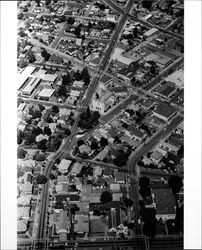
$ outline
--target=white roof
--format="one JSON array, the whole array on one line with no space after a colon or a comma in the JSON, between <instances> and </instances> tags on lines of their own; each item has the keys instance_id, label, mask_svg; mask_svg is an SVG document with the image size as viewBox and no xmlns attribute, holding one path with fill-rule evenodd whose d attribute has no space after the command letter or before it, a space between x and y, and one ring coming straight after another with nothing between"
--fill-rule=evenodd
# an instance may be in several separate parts
<instances>
[{"instance_id":1,"label":"white roof","mask_svg":"<svg viewBox=\"0 0 202 250\"><path fill-rule=\"evenodd\" d=\"M80 163L75 163L71 171L71 173L78 174L81 172L82 166Z\"/></svg>"},{"instance_id":2,"label":"white roof","mask_svg":"<svg viewBox=\"0 0 202 250\"><path fill-rule=\"evenodd\" d=\"M175 83L178 87L182 87L184 84L184 72L181 70L179 70L172 73L172 74L168 76L165 80L168 81Z\"/></svg>"},{"instance_id":3,"label":"white roof","mask_svg":"<svg viewBox=\"0 0 202 250\"><path fill-rule=\"evenodd\" d=\"M58 168L61 170L67 170L69 167L72 161L71 160L63 159L62 160L59 165Z\"/></svg>"},{"instance_id":4,"label":"white roof","mask_svg":"<svg viewBox=\"0 0 202 250\"><path fill-rule=\"evenodd\" d=\"M118 183L110 183L110 190L120 190L120 184Z\"/></svg>"},{"instance_id":5,"label":"white roof","mask_svg":"<svg viewBox=\"0 0 202 250\"><path fill-rule=\"evenodd\" d=\"M150 36L156 33L158 30L157 28L152 28L143 34L146 36Z\"/></svg>"},{"instance_id":6,"label":"white roof","mask_svg":"<svg viewBox=\"0 0 202 250\"><path fill-rule=\"evenodd\" d=\"M25 94L26 94L30 95L32 92L34 90L41 80L40 78L33 78L27 85L23 90L22 92Z\"/></svg>"},{"instance_id":7,"label":"white roof","mask_svg":"<svg viewBox=\"0 0 202 250\"><path fill-rule=\"evenodd\" d=\"M17 204L20 205L24 206L30 203L30 201L32 196L30 195L22 195L24 196L20 196L17 200Z\"/></svg>"},{"instance_id":8,"label":"white roof","mask_svg":"<svg viewBox=\"0 0 202 250\"><path fill-rule=\"evenodd\" d=\"M31 66L27 66L23 71L20 71L22 72L18 74L17 79L18 85L18 89L20 89L27 79L32 74L36 68L36 67Z\"/></svg>"},{"instance_id":9,"label":"white roof","mask_svg":"<svg viewBox=\"0 0 202 250\"><path fill-rule=\"evenodd\" d=\"M123 194L121 193L114 193L112 194L113 200L114 201L120 201L120 200L123 196Z\"/></svg>"},{"instance_id":10,"label":"white roof","mask_svg":"<svg viewBox=\"0 0 202 250\"><path fill-rule=\"evenodd\" d=\"M17 218L21 218L28 219L29 217L29 211L30 207L18 207L17 210Z\"/></svg>"},{"instance_id":11,"label":"white roof","mask_svg":"<svg viewBox=\"0 0 202 250\"><path fill-rule=\"evenodd\" d=\"M64 108L60 109L60 112L59 112L61 116L64 115L65 115L69 116L71 112L71 110L69 109Z\"/></svg>"},{"instance_id":12,"label":"white roof","mask_svg":"<svg viewBox=\"0 0 202 250\"><path fill-rule=\"evenodd\" d=\"M53 94L55 91L54 89L42 89L40 93L39 92L39 97L45 97L50 98Z\"/></svg>"},{"instance_id":13,"label":"white roof","mask_svg":"<svg viewBox=\"0 0 202 250\"><path fill-rule=\"evenodd\" d=\"M56 74L52 75L54 74L46 74L43 76L43 80L45 81L54 82L58 76Z\"/></svg>"},{"instance_id":14,"label":"white roof","mask_svg":"<svg viewBox=\"0 0 202 250\"><path fill-rule=\"evenodd\" d=\"M26 103L21 103L18 107L17 111L18 110L19 111L23 111L26 106Z\"/></svg>"},{"instance_id":15,"label":"white roof","mask_svg":"<svg viewBox=\"0 0 202 250\"><path fill-rule=\"evenodd\" d=\"M84 84L84 82L82 81L74 81L73 84L74 87L82 87Z\"/></svg>"},{"instance_id":16,"label":"white roof","mask_svg":"<svg viewBox=\"0 0 202 250\"><path fill-rule=\"evenodd\" d=\"M70 95L73 96L78 97L80 95L80 91L72 90L71 89Z\"/></svg>"},{"instance_id":17,"label":"white roof","mask_svg":"<svg viewBox=\"0 0 202 250\"><path fill-rule=\"evenodd\" d=\"M23 220L18 220L17 223L17 232L22 232L26 231L27 227L27 221Z\"/></svg>"}]
</instances>

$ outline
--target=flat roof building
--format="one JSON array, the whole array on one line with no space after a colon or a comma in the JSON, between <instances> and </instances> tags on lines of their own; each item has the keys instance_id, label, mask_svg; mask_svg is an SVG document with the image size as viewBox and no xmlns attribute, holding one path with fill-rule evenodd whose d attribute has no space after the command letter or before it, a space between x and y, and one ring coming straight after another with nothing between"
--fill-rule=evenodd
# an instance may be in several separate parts
<instances>
[{"instance_id":1,"label":"flat roof building","mask_svg":"<svg viewBox=\"0 0 202 250\"><path fill-rule=\"evenodd\" d=\"M41 79L39 78L32 78L25 87L22 91L22 94L30 96L34 90L39 84L41 81Z\"/></svg>"},{"instance_id":2,"label":"flat roof building","mask_svg":"<svg viewBox=\"0 0 202 250\"><path fill-rule=\"evenodd\" d=\"M18 74L18 88L16 89L20 90L23 86L28 78L28 76L29 78L34 71L35 71L36 67L32 66L28 66Z\"/></svg>"},{"instance_id":3,"label":"flat roof building","mask_svg":"<svg viewBox=\"0 0 202 250\"><path fill-rule=\"evenodd\" d=\"M158 219L162 218L163 220L170 219L174 219L175 217L175 203L174 196L173 196L171 188L152 188L152 192L153 192L156 205L156 219Z\"/></svg>"},{"instance_id":4,"label":"flat roof building","mask_svg":"<svg viewBox=\"0 0 202 250\"><path fill-rule=\"evenodd\" d=\"M42 78L43 80L43 81L47 82L54 83L58 76L55 74L44 74Z\"/></svg>"},{"instance_id":5,"label":"flat roof building","mask_svg":"<svg viewBox=\"0 0 202 250\"><path fill-rule=\"evenodd\" d=\"M53 89L42 89L38 96L40 97L38 98L47 99L48 99L54 94L55 90Z\"/></svg>"},{"instance_id":6,"label":"flat roof building","mask_svg":"<svg viewBox=\"0 0 202 250\"><path fill-rule=\"evenodd\" d=\"M167 104L163 103L159 103L154 110L153 113L155 116L165 121L169 121L176 113L176 109L171 106Z\"/></svg>"},{"instance_id":7,"label":"flat roof building","mask_svg":"<svg viewBox=\"0 0 202 250\"><path fill-rule=\"evenodd\" d=\"M143 34L145 35L143 36L150 37L158 32L158 29L156 28L152 28Z\"/></svg>"},{"instance_id":8,"label":"flat roof building","mask_svg":"<svg viewBox=\"0 0 202 250\"><path fill-rule=\"evenodd\" d=\"M71 160L64 159L63 158L58 166L58 169L62 172L66 172L69 168L72 162Z\"/></svg>"},{"instance_id":9,"label":"flat roof building","mask_svg":"<svg viewBox=\"0 0 202 250\"><path fill-rule=\"evenodd\" d=\"M181 70L179 70L174 72L171 74L167 76L165 80L168 82L171 82L175 84L176 86L177 87L182 88L184 85L184 72Z\"/></svg>"}]
</instances>

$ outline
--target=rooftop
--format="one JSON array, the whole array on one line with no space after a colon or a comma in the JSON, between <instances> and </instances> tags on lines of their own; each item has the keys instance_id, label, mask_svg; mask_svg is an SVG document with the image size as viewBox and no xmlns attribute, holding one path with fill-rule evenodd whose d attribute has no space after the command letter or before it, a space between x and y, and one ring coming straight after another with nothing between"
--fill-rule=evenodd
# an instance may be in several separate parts
<instances>
[{"instance_id":1,"label":"rooftop","mask_svg":"<svg viewBox=\"0 0 202 250\"><path fill-rule=\"evenodd\" d=\"M156 113L167 118L170 118L176 111L174 108L167 104L163 103L159 103L156 107L154 111L154 113Z\"/></svg>"},{"instance_id":2,"label":"rooftop","mask_svg":"<svg viewBox=\"0 0 202 250\"><path fill-rule=\"evenodd\" d=\"M50 98L53 94L55 91L54 89L42 89L39 94L39 97L44 98L42 97L46 98Z\"/></svg>"},{"instance_id":3,"label":"rooftop","mask_svg":"<svg viewBox=\"0 0 202 250\"><path fill-rule=\"evenodd\" d=\"M158 215L171 214L175 214L175 205L174 196L172 194L172 190L169 188L164 188L154 189L156 188L152 189L153 192L155 197L156 209L156 214Z\"/></svg>"}]
</instances>

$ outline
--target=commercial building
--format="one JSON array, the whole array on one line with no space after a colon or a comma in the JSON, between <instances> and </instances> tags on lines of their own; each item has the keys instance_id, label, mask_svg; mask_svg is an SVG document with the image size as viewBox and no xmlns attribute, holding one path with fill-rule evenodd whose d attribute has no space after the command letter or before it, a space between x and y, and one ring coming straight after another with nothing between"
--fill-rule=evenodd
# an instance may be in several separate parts
<instances>
[{"instance_id":1,"label":"commercial building","mask_svg":"<svg viewBox=\"0 0 202 250\"><path fill-rule=\"evenodd\" d=\"M55 83L55 82L58 77L56 74L44 74L42 78L43 80L43 82L50 83L51 84Z\"/></svg>"},{"instance_id":2,"label":"commercial building","mask_svg":"<svg viewBox=\"0 0 202 250\"><path fill-rule=\"evenodd\" d=\"M104 95L97 99L94 98L92 101L90 106L91 110L96 111L97 111L101 114L104 115L104 114L110 106L114 104L115 100L115 97L113 97L111 92L109 91L104 94Z\"/></svg>"},{"instance_id":3,"label":"commercial building","mask_svg":"<svg viewBox=\"0 0 202 250\"><path fill-rule=\"evenodd\" d=\"M64 172L68 171L69 168L72 162L72 161L66 159L62 159L59 165L58 166L59 171L63 173Z\"/></svg>"},{"instance_id":4,"label":"commercial building","mask_svg":"<svg viewBox=\"0 0 202 250\"><path fill-rule=\"evenodd\" d=\"M40 78L28 78L28 82L26 86L24 86L26 87L22 89L22 94L28 96L30 96L38 85L40 84L41 80Z\"/></svg>"},{"instance_id":5,"label":"commercial building","mask_svg":"<svg viewBox=\"0 0 202 250\"><path fill-rule=\"evenodd\" d=\"M153 28L144 33L144 36L148 38L157 33L158 31L158 29L157 28Z\"/></svg>"},{"instance_id":6,"label":"commercial building","mask_svg":"<svg viewBox=\"0 0 202 250\"><path fill-rule=\"evenodd\" d=\"M155 116L165 121L169 121L176 113L176 109L171 106L167 104L163 103L159 103L154 110L153 113Z\"/></svg>"},{"instance_id":7,"label":"commercial building","mask_svg":"<svg viewBox=\"0 0 202 250\"><path fill-rule=\"evenodd\" d=\"M56 91L53 89L42 89L38 96L39 98L44 100L48 101L54 93Z\"/></svg>"},{"instance_id":8,"label":"commercial building","mask_svg":"<svg viewBox=\"0 0 202 250\"><path fill-rule=\"evenodd\" d=\"M18 88L16 89L20 90L23 86L27 80L33 73L35 71L36 67L32 66L27 66L26 68L21 71L18 75Z\"/></svg>"},{"instance_id":9,"label":"commercial building","mask_svg":"<svg viewBox=\"0 0 202 250\"><path fill-rule=\"evenodd\" d=\"M168 82L174 83L176 87L181 88L183 88L184 84L184 72L182 70L178 70L174 72L165 79Z\"/></svg>"},{"instance_id":10,"label":"commercial building","mask_svg":"<svg viewBox=\"0 0 202 250\"><path fill-rule=\"evenodd\" d=\"M165 220L170 219L175 219L175 202L174 197L170 188L152 188L152 192L155 200L156 206L156 218L157 220L161 218L161 219Z\"/></svg>"}]
</instances>

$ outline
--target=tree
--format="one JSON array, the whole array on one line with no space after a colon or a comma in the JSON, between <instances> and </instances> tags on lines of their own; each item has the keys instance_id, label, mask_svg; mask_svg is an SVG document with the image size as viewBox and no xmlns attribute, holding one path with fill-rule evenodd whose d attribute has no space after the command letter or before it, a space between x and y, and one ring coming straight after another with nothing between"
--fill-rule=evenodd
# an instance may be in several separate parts
<instances>
[{"instance_id":1,"label":"tree","mask_svg":"<svg viewBox=\"0 0 202 250\"><path fill-rule=\"evenodd\" d=\"M47 150L47 146L46 145L47 141L48 140L44 139L38 142L37 143L37 148L41 150Z\"/></svg>"},{"instance_id":2,"label":"tree","mask_svg":"<svg viewBox=\"0 0 202 250\"><path fill-rule=\"evenodd\" d=\"M76 20L72 17L70 17L67 19L67 23L71 25L73 25L75 21Z\"/></svg>"},{"instance_id":3,"label":"tree","mask_svg":"<svg viewBox=\"0 0 202 250\"><path fill-rule=\"evenodd\" d=\"M86 77L90 77L87 67L85 67L85 69L84 67L81 73L81 74L83 78Z\"/></svg>"},{"instance_id":4,"label":"tree","mask_svg":"<svg viewBox=\"0 0 202 250\"><path fill-rule=\"evenodd\" d=\"M145 186L144 187L140 187L139 192L143 199L147 199L146 198L151 196L151 189L149 187Z\"/></svg>"},{"instance_id":5,"label":"tree","mask_svg":"<svg viewBox=\"0 0 202 250\"><path fill-rule=\"evenodd\" d=\"M157 231L156 228L156 224L154 221L153 223L149 222L150 223L144 223L143 228L143 234L148 237L152 237L152 238L156 235Z\"/></svg>"},{"instance_id":6,"label":"tree","mask_svg":"<svg viewBox=\"0 0 202 250\"><path fill-rule=\"evenodd\" d=\"M36 135L35 135L31 133L32 134L27 134L25 137L25 143L24 141L25 145L30 145L35 142Z\"/></svg>"},{"instance_id":7,"label":"tree","mask_svg":"<svg viewBox=\"0 0 202 250\"><path fill-rule=\"evenodd\" d=\"M150 184L150 179L148 177L144 176L142 177L140 177L139 182L139 186L142 187L149 186Z\"/></svg>"},{"instance_id":8,"label":"tree","mask_svg":"<svg viewBox=\"0 0 202 250\"><path fill-rule=\"evenodd\" d=\"M66 97L67 93L67 91L66 86L62 84L61 87L60 85L57 91L58 96L62 96Z\"/></svg>"},{"instance_id":9,"label":"tree","mask_svg":"<svg viewBox=\"0 0 202 250\"><path fill-rule=\"evenodd\" d=\"M23 142L22 138L18 135L17 136L17 144L19 145Z\"/></svg>"},{"instance_id":10,"label":"tree","mask_svg":"<svg viewBox=\"0 0 202 250\"><path fill-rule=\"evenodd\" d=\"M75 80L79 81L82 80L82 76L79 70L77 70L77 72L75 74Z\"/></svg>"},{"instance_id":11,"label":"tree","mask_svg":"<svg viewBox=\"0 0 202 250\"><path fill-rule=\"evenodd\" d=\"M22 12L21 11L18 15L18 19L21 20L24 16Z\"/></svg>"},{"instance_id":12,"label":"tree","mask_svg":"<svg viewBox=\"0 0 202 250\"><path fill-rule=\"evenodd\" d=\"M43 117L42 116L42 114L40 110L35 110L33 114L32 115L32 119L35 119Z\"/></svg>"},{"instance_id":13,"label":"tree","mask_svg":"<svg viewBox=\"0 0 202 250\"><path fill-rule=\"evenodd\" d=\"M18 33L19 36L21 37L25 37L26 35L24 31L22 30L21 29Z\"/></svg>"},{"instance_id":14,"label":"tree","mask_svg":"<svg viewBox=\"0 0 202 250\"><path fill-rule=\"evenodd\" d=\"M77 141L77 146L80 147L80 146L85 144L85 142L81 139Z\"/></svg>"},{"instance_id":15,"label":"tree","mask_svg":"<svg viewBox=\"0 0 202 250\"><path fill-rule=\"evenodd\" d=\"M35 160L39 162L45 161L46 157L44 153L37 153L35 156Z\"/></svg>"},{"instance_id":16,"label":"tree","mask_svg":"<svg viewBox=\"0 0 202 250\"><path fill-rule=\"evenodd\" d=\"M33 135L37 136L41 134L43 134L43 130L38 126L34 126L36 127L33 127L32 132Z\"/></svg>"},{"instance_id":17,"label":"tree","mask_svg":"<svg viewBox=\"0 0 202 250\"><path fill-rule=\"evenodd\" d=\"M183 185L182 178L176 175L172 175L174 176L170 176L168 180L168 183L172 190L172 191L174 194L179 192Z\"/></svg>"},{"instance_id":18,"label":"tree","mask_svg":"<svg viewBox=\"0 0 202 250\"><path fill-rule=\"evenodd\" d=\"M36 61L36 58L33 52L30 52L28 55L28 59L29 63L32 63Z\"/></svg>"},{"instance_id":19,"label":"tree","mask_svg":"<svg viewBox=\"0 0 202 250\"><path fill-rule=\"evenodd\" d=\"M71 83L72 80L70 75L68 71L67 74L62 77L62 84L65 85L69 85L67 84Z\"/></svg>"},{"instance_id":20,"label":"tree","mask_svg":"<svg viewBox=\"0 0 202 250\"><path fill-rule=\"evenodd\" d=\"M48 6L51 2L51 0L45 0L45 5Z\"/></svg>"},{"instance_id":21,"label":"tree","mask_svg":"<svg viewBox=\"0 0 202 250\"><path fill-rule=\"evenodd\" d=\"M135 28L133 30L133 34L134 38L137 38L138 33L138 29L136 25Z\"/></svg>"},{"instance_id":22,"label":"tree","mask_svg":"<svg viewBox=\"0 0 202 250\"><path fill-rule=\"evenodd\" d=\"M52 180L56 179L56 176L51 173L50 172L49 178Z\"/></svg>"},{"instance_id":23,"label":"tree","mask_svg":"<svg viewBox=\"0 0 202 250\"><path fill-rule=\"evenodd\" d=\"M135 224L131 222L129 223L128 224L128 229L129 229L133 230L135 226Z\"/></svg>"},{"instance_id":24,"label":"tree","mask_svg":"<svg viewBox=\"0 0 202 250\"><path fill-rule=\"evenodd\" d=\"M40 0L35 0L37 4L37 7L40 7Z\"/></svg>"},{"instance_id":25,"label":"tree","mask_svg":"<svg viewBox=\"0 0 202 250\"><path fill-rule=\"evenodd\" d=\"M184 156L184 146L180 146L179 151L178 149L177 155L179 158L183 158Z\"/></svg>"},{"instance_id":26,"label":"tree","mask_svg":"<svg viewBox=\"0 0 202 250\"><path fill-rule=\"evenodd\" d=\"M21 69L26 67L27 65L28 67L28 62L23 59L18 62L18 67L21 68Z\"/></svg>"},{"instance_id":27,"label":"tree","mask_svg":"<svg viewBox=\"0 0 202 250\"><path fill-rule=\"evenodd\" d=\"M57 113L59 113L59 109L58 106L54 105L56 106L52 106L52 112Z\"/></svg>"},{"instance_id":28,"label":"tree","mask_svg":"<svg viewBox=\"0 0 202 250\"><path fill-rule=\"evenodd\" d=\"M65 136L69 136L71 133L71 132L67 127L65 130Z\"/></svg>"},{"instance_id":29,"label":"tree","mask_svg":"<svg viewBox=\"0 0 202 250\"><path fill-rule=\"evenodd\" d=\"M127 207L132 207L133 205L133 201L129 198L126 197L123 201L126 207L129 208Z\"/></svg>"},{"instance_id":30,"label":"tree","mask_svg":"<svg viewBox=\"0 0 202 250\"><path fill-rule=\"evenodd\" d=\"M142 0L142 4L143 8L145 8L149 10L151 10L151 9L153 2L152 0Z\"/></svg>"},{"instance_id":31,"label":"tree","mask_svg":"<svg viewBox=\"0 0 202 250\"><path fill-rule=\"evenodd\" d=\"M109 191L104 191L101 195L100 199L101 203L105 204L106 203L111 202L113 200L112 195Z\"/></svg>"},{"instance_id":32,"label":"tree","mask_svg":"<svg viewBox=\"0 0 202 250\"><path fill-rule=\"evenodd\" d=\"M39 104L38 103L38 107L41 113L43 110L45 110L45 107L43 105Z\"/></svg>"},{"instance_id":33,"label":"tree","mask_svg":"<svg viewBox=\"0 0 202 250\"><path fill-rule=\"evenodd\" d=\"M47 177L44 175L38 175L36 179L38 185L39 184L45 184L47 181Z\"/></svg>"},{"instance_id":34,"label":"tree","mask_svg":"<svg viewBox=\"0 0 202 250\"><path fill-rule=\"evenodd\" d=\"M100 146L103 147L107 146L108 144L108 140L106 138L102 137L101 136L100 142Z\"/></svg>"},{"instance_id":35,"label":"tree","mask_svg":"<svg viewBox=\"0 0 202 250\"><path fill-rule=\"evenodd\" d=\"M83 79L84 82L86 86L88 86L90 82L90 76L85 76Z\"/></svg>"},{"instance_id":36,"label":"tree","mask_svg":"<svg viewBox=\"0 0 202 250\"><path fill-rule=\"evenodd\" d=\"M97 142L95 141L94 140L91 144L91 146L90 146L92 150L97 150L98 148L99 147Z\"/></svg>"},{"instance_id":37,"label":"tree","mask_svg":"<svg viewBox=\"0 0 202 250\"><path fill-rule=\"evenodd\" d=\"M44 134L48 135L49 136L52 134L51 129L47 126L45 126L44 129Z\"/></svg>"},{"instance_id":38,"label":"tree","mask_svg":"<svg viewBox=\"0 0 202 250\"><path fill-rule=\"evenodd\" d=\"M17 152L17 158L20 159L24 159L27 153L27 151L20 147L18 147Z\"/></svg>"},{"instance_id":39,"label":"tree","mask_svg":"<svg viewBox=\"0 0 202 250\"><path fill-rule=\"evenodd\" d=\"M81 29L79 24L75 29L74 33L78 39L79 37L80 39L80 35Z\"/></svg>"}]
</instances>

